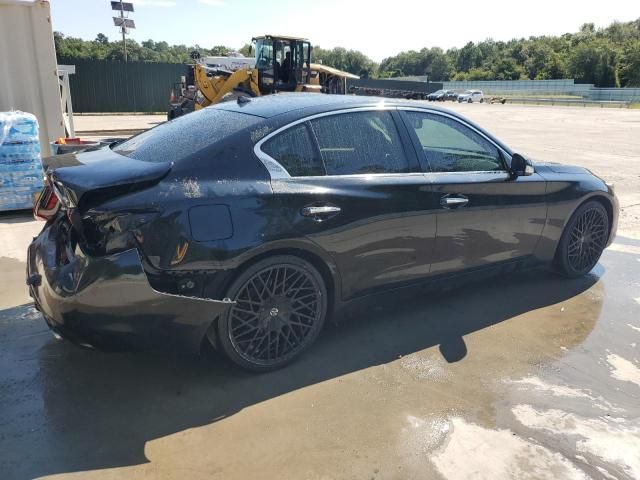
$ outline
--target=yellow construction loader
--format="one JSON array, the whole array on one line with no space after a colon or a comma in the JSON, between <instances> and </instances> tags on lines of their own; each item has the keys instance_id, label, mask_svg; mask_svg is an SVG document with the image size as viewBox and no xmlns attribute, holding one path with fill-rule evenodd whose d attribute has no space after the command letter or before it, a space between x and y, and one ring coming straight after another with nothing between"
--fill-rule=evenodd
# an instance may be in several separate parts
<instances>
[{"instance_id":1,"label":"yellow construction loader","mask_svg":"<svg viewBox=\"0 0 640 480\"><path fill-rule=\"evenodd\" d=\"M235 100L242 96L254 97L279 92L308 92L342 94L347 92L346 79L360 77L324 65L311 63L311 44L307 39L285 36L266 35L252 38L252 48L255 52L254 60L237 57L207 57L203 59L194 53L192 57L195 61L194 65L189 65L187 74L174 88L168 120L199 109L223 101Z\"/></svg>"}]
</instances>

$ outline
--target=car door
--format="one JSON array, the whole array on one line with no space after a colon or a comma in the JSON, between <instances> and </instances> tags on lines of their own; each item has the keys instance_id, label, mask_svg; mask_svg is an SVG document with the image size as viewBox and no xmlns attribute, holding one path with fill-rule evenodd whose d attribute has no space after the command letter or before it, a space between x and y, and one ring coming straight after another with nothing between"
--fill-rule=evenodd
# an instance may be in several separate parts
<instances>
[{"instance_id":1,"label":"car door","mask_svg":"<svg viewBox=\"0 0 640 480\"><path fill-rule=\"evenodd\" d=\"M305 119L272 134L256 146L258 155L266 162L276 161L287 171L284 175L272 175L272 189L284 215L294 217L297 231L318 245L334 259L340 274L343 299L370 292L387 285L409 282L428 275L434 246L436 229L435 212L426 204L432 192L425 185L425 177L410 139L396 111L391 109L358 109L318 115Z\"/></svg>"},{"instance_id":2,"label":"car door","mask_svg":"<svg viewBox=\"0 0 640 480\"><path fill-rule=\"evenodd\" d=\"M542 231L546 218L546 181L537 173L527 176L512 177L508 170L509 154L489 137L474 127L453 116L443 113L407 110L401 113L417 148L427 161L430 171L427 176L432 187L433 197L430 204L437 206L437 236L431 272L435 274L483 266L532 256Z\"/></svg>"}]
</instances>

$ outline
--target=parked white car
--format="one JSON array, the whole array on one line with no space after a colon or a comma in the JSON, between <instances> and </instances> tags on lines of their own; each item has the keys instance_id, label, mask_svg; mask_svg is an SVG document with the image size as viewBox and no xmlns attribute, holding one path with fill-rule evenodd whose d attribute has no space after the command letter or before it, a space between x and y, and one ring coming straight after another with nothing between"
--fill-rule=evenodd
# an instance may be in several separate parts
<instances>
[{"instance_id":1,"label":"parked white car","mask_svg":"<svg viewBox=\"0 0 640 480\"><path fill-rule=\"evenodd\" d=\"M458 102L460 103L464 102L471 103L475 102L484 103L484 98L482 90L467 90L458 96Z\"/></svg>"}]
</instances>

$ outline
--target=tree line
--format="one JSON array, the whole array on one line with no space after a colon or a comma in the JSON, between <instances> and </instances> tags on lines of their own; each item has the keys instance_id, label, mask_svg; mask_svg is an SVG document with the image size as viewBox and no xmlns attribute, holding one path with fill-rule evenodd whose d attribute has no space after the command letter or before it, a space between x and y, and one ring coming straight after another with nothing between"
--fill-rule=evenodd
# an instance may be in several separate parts
<instances>
[{"instance_id":1,"label":"tree line","mask_svg":"<svg viewBox=\"0 0 640 480\"><path fill-rule=\"evenodd\" d=\"M426 76L433 81L460 80L499 80L575 78L578 83L592 83L600 87L640 87L640 19L629 22L615 22L606 27L596 29L593 23L584 24L578 32L554 36L542 36L500 41L489 39L477 43L469 42L463 47L445 50L435 47L405 51L384 59L378 64L359 51L342 48L324 49L317 46L312 51L312 60L365 77L378 78L389 78L407 76ZM128 39L127 48L129 61L184 63L190 62L190 52L196 50L203 56L229 54L233 49L220 45L208 49L199 46L169 45L165 42L149 40L139 43ZM98 34L95 40L89 41L66 36L55 31L54 38L58 60L89 59L123 60L122 41L110 41L104 34ZM247 56L251 55L249 44L237 50Z\"/></svg>"}]
</instances>

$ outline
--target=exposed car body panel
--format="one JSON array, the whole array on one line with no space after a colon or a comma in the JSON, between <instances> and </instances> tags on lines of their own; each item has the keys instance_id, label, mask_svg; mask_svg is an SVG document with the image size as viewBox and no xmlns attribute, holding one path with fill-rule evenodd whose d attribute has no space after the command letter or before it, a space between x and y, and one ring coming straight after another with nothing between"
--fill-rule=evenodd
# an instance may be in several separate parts
<instances>
[{"instance_id":1,"label":"exposed car body panel","mask_svg":"<svg viewBox=\"0 0 640 480\"><path fill-rule=\"evenodd\" d=\"M87 192L96 192L126 185L148 184L155 183L166 175L171 169L171 162L153 163L140 161L121 156L112 152L112 155L98 161L70 167L64 167L56 168L50 175L51 180L56 184L62 184L67 191L65 192L73 197L74 204L79 206ZM105 154L104 151L86 153L89 155L93 153Z\"/></svg>"},{"instance_id":2,"label":"exposed car body panel","mask_svg":"<svg viewBox=\"0 0 640 480\"><path fill-rule=\"evenodd\" d=\"M182 351L197 351L204 335L213 318L223 313L231 303L227 301L206 299L171 295L154 290L149 284L138 253L135 249L116 254L97 258L84 255L80 249L70 250L65 238L67 234L59 231L65 223L49 222L39 236L29 247L28 277L31 281L30 291L43 315L53 330L80 343L99 346L116 339L127 344L150 347L167 345Z\"/></svg>"}]
</instances>

